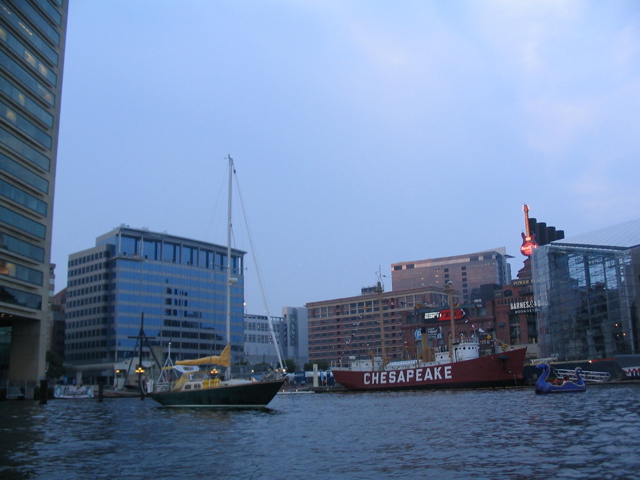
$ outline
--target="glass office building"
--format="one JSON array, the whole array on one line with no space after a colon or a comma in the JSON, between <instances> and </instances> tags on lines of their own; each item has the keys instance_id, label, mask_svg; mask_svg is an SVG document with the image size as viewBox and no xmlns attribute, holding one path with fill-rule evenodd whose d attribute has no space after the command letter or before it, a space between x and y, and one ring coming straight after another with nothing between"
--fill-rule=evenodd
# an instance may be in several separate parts
<instances>
[{"instance_id":1,"label":"glass office building","mask_svg":"<svg viewBox=\"0 0 640 480\"><path fill-rule=\"evenodd\" d=\"M173 360L219 354L226 343L226 295L228 259L226 247L170 235L122 226L96 239L96 246L69 256L66 314L65 360L84 372L83 376L113 376L113 364L137 355L135 347L144 314L144 331L151 345L164 350L171 344L171 356ZM233 249L231 257L231 274L236 281L231 288L231 340L234 359L241 358L243 347L244 291L243 261L245 252Z\"/></svg>"},{"instance_id":2,"label":"glass office building","mask_svg":"<svg viewBox=\"0 0 640 480\"><path fill-rule=\"evenodd\" d=\"M49 326L49 303L51 275L50 254L54 188L60 114L62 78L67 16L67 0L0 0L0 337L11 341L0 341L1 354L0 379L36 381L44 375Z\"/></svg>"},{"instance_id":3,"label":"glass office building","mask_svg":"<svg viewBox=\"0 0 640 480\"><path fill-rule=\"evenodd\" d=\"M579 236L561 240L537 248L532 258L535 301L538 323L538 335L541 357L557 356L559 360L586 360L611 358L619 354L640 353L638 334L640 328L638 306L640 295L640 219Z\"/></svg>"}]
</instances>

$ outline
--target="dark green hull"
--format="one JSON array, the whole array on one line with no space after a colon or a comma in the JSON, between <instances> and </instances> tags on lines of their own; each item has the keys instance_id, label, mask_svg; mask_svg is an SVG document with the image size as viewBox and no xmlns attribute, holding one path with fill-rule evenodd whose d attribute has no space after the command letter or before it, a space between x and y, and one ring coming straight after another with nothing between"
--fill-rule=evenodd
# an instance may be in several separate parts
<instances>
[{"instance_id":1,"label":"dark green hull","mask_svg":"<svg viewBox=\"0 0 640 480\"><path fill-rule=\"evenodd\" d=\"M284 380L256 382L251 383L196 390L159 392L148 394L151 398L164 406L171 407L227 408L250 409L262 408L269 404L283 385Z\"/></svg>"}]
</instances>

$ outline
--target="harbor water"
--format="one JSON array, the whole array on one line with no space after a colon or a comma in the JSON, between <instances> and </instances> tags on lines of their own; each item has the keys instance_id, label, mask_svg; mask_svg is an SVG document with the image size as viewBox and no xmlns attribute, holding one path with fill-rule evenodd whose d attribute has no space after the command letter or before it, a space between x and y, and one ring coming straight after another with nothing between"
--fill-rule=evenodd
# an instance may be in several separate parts
<instances>
[{"instance_id":1,"label":"harbor water","mask_svg":"<svg viewBox=\"0 0 640 480\"><path fill-rule=\"evenodd\" d=\"M0 402L0 478L5 479L359 479L431 478L446 479L637 479L640 475L640 384L589 387L588 392L560 395L535 395L532 388L483 390L279 395L263 411L219 411L163 408L150 399L52 400L43 405L30 401Z\"/></svg>"}]
</instances>

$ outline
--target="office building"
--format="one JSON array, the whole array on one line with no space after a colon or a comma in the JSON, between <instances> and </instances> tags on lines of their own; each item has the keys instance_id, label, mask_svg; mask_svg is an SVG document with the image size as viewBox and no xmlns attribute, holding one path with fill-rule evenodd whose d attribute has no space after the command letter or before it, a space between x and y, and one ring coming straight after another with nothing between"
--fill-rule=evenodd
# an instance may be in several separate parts
<instances>
[{"instance_id":1,"label":"office building","mask_svg":"<svg viewBox=\"0 0 640 480\"><path fill-rule=\"evenodd\" d=\"M526 236L523 232L523 246L520 251L525 258L523 266L518 272L517 277L508 285L482 285L481 290L481 297L488 310L495 318L495 337L508 345L527 345L527 357L537 358L539 354L538 342L537 323L530 255L539 247L564 238L564 230L558 230L553 226L548 226L546 222L539 222L534 218L525 217L528 221L528 230L537 247L526 248Z\"/></svg>"},{"instance_id":2,"label":"office building","mask_svg":"<svg viewBox=\"0 0 640 480\"><path fill-rule=\"evenodd\" d=\"M281 340L284 326L282 317L271 316L270 319L265 315L244 314L244 360L249 364L256 364L261 363L268 364L275 369L279 367L278 353L273 340L274 335L279 343ZM279 352L284 362L283 351Z\"/></svg>"},{"instance_id":3,"label":"office building","mask_svg":"<svg viewBox=\"0 0 640 480\"><path fill-rule=\"evenodd\" d=\"M51 336L48 349L57 355L60 359L64 359L65 352L64 350L64 346L66 338L65 331L66 287L57 293L53 295L51 305L52 315Z\"/></svg>"},{"instance_id":4,"label":"office building","mask_svg":"<svg viewBox=\"0 0 640 480\"><path fill-rule=\"evenodd\" d=\"M348 361L349 357L385 356L390 360L399 360L409 353L403 337L403 325L418 323L417 312L426 307L436 310L445 308L449 305L447 295L441 288L429 287L409 290L384 292L382 287L364 287L358 296L307 303L309 338L309 358L311 362L325 361L331 365L338 365ZM384 331L384 346L381 340L383 327Z\"/></svg>"},{"instance_id":5,"label":"office building","mask_svg":"<svg viewBox=\"0 0 640 480\"><path fill-rule=\"evenodd\" d=\"M289 359L293 360L300 371L309 360L308 347L308 329L307 310L302 307L282 307L283 317L272 316L270 323L279 346L282 360ZM268 363L273 367L279 367L276 349L273 342L268 319L266 315L258 315L246 314L244 328L244 348L246 361L251 364L260 363Z\"/></svg>"},{"instance_id":6,"label":"office building","mask_svg":"<svg viewBox=\"0 0 640 480\"><path fill-rule=\"evenodd\" d=\"M309 362L309 335L308 316L307 309L303 307L282 307L282 315L284 327L281 341L281 345L286 358L290 358L295 361L298 370L302 370L305 364Z\"/></svg>"},{"instance_id":7,"label":"office building","mask_svg":"<svg viewBox=\"0 0 640 480\"><path fill-rule=\"evenodd\" d=\"M589 360L611 358L619 354L640 354L639 336L640 328L640 281L640 219L566 239L557 240L535 249L532 259L534 298L538 325L538 338L541 357L556 357L560 360Z\"/></svg>"},{"instance_id":8,"label":"office building","mask_svg":"<svg viewBox=\"0 0 640 480\"><path fill-rule=\"evenodd\" d=\"M461 300L465 303L472 303L480 298L480 286L486 284L508 285L511 280L511 271L507 259L512 258L507 255L505 247L469 254L438 258L396 263L392 265L392 290L399 290L415 289L428 287L443 288L447 282L452 282L455 289L461 293Z\"/></svg>"},{"instance_id":9,"label":"office building","mask_svg":"<svg viewBox=\"0 0 640 480\"><path fill-rule=\"evenodd\" d=\"M45 358L48 341L51 267L50 263L55 181L67 16L68 0L0 0L0 337L12 339L1 344L10 347L1 356L0 377L13 381L25 381L27 399L33 394L33 383L45 375Z\"/></svg>"},{"instance_id":10,"label":"office building","mask_svg":"<svg viewBox=\"0 0 640 480\"><path fill-rule=\"evenodd\" d=\"M95 247L69 255L66 309L66 331L65 360L75 366L81 377L109 377L113 375L113 365L138 354L135 348L143 319L145 335L160 357L166 352L170 343L171 359L176 360L218 354L226 344L226 307L227 269L230 263L232 276L236 281L231 288L231 329L232 361L242 360L243 356L243 321L244 287L243 264L245 252L233 249L229 263L226 247L171 235L122 226L97 238Z\"/></svg>"}]
</instances>

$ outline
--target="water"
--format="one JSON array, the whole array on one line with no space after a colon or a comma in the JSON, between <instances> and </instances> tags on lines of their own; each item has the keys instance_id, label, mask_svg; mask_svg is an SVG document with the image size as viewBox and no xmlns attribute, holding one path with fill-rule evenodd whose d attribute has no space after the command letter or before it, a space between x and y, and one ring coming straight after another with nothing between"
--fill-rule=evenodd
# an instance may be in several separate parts
<instances>
[{"instance_id":1,"label":"water","mask_svg":"<svg viewBox=\"0 0 640 480\"><path fill-rule=\"evenodd\" d=\"M54 400L45 405L27 401L0 402L0 479L104 479L125 478L148 479L393 479L397 478L482 479L639 479L640 455L640 384L616 386L593 386L586 393L559 395L535 395L532 388L498 390L296 395L277 396L265 411L213 411L162 408L150 399Z\"/></svg>"}]
</instances>

